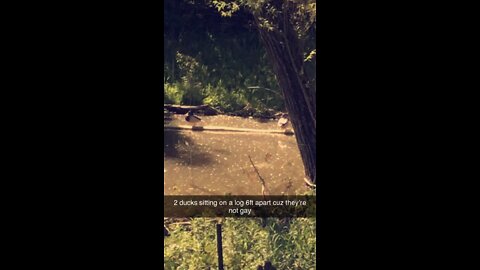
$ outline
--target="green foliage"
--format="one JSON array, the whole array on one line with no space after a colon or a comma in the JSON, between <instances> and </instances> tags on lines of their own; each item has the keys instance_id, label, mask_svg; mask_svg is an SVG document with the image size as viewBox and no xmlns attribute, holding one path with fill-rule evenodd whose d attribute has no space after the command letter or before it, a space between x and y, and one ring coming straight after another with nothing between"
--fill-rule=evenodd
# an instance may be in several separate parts
<instances>
[{"instance_id":1,"label":"green foliage","mask_svg":"<svg viewBox=\"0 0 480 270\"><path fill-rule=\"evenodd\" d=\"M316 269L316 220L312 218L304 218L302 219L296 219L291 223L288 231L282 233L269 235L269 242L273 249L271 257L271 261L274 262L278 269Z\"/></svg>"},{"instance_id":2,"label":"green foliage","mask_svg":"<svg viewBox=\"0 0 480 270\"><path fill-rule=\"evenodd\" d=\"M288 9L289 19L302 45L305 69L311 80L311 87L315 86L315 68L316 42L315 38L316 24L316 0L292 0L276 1L283 3L283 7L276 6L275 1L267 0L166 0L164 6L165 21L164 36L164 71L167 83L176 87L176 93L164 93L165 97L176 96L169 100L179 104L197 104L203 101L209 104L214 104L232 110L248 104L257 109L262 110L266 108L283 109L283 99L281 95L274 95L265 88L280 92L276 79L257 31L252 14L257 18L260 27L265 27L277 32L283 27L277 24L276 18L285 13L281 9ZM261 86L252 97L252 92L247 89L252 86Z\"/></svg>"},{"instance_id":3,"label":"green foliage","mask_svg":"<svg viewBox=\"0 0 480 270\"><path fill-rule=\"evenodd\" d=\"M268 230L264 229L260 226L258 220L250 219L227 219L224 224L225 232L223 233L224 241L224 260L225 266L230 266L234 269L255 269L255 265L261 265L270 255L268 247Z\"/></svg>"},{"instance_id":4,"label":"green foliage","mask_svg":"<svg viewBox=\"0 0 480 270\"><path fill-rule=\"evenodd\" d=\"M179 104L198 104L202 102L224 108L227 112L241 109L248 104L255 109L262 110L266 108L283 110L283 97L264 88L273 89L279 94L278 84L258 35L258 31L252 27L252 16L234 3L225 4L225 8L236 11L233 17L222 17L217 10L207 5L208 1L196 0L192 1L180 0L166 0L165 5L164 54L164 65L165 83L171 87L163 94L167 101ZM248 89L252 86L261 86L255 92Z\"/></svg>"},{"instance_id":5,"label":"green foliage","mask_svg":"<svg viewBox=\"0 0 480 270\"><path fill-rule=\"evenodd\" d=\"M223 86L221 80L216 87L209 84L204 86L201 82L182 81L182 82L164 84L164 102L170 104L193 105L205 104L220 108L226 112L231 112L240 110L248 105L258 111L262 112L269 109L282 110L283 104L283 98L279 93L269 89L259 88L250 88L230 90Z\"/></svg>"},{"instance_id":6,"label":"green foliage","mask_svg":"<svg viewBox=\"0 0 480 270\"><path fill-rule=\"evenodd\" d=\"M180 104L183 96L183 94L179 91L177 86L173 84L164 83L164 102L168 104Z\"/></svg>"},{"instance_id":7,"label":"green foliage","mask_svg":"<svg viewBox=\"0 0 480 270\"><path fill-rule=\"evenodd\" d=\"M191 230L185 230L185 228L179 227L169 233L173 236L167 237L164 243L164 269L189 269L193 270L200 269L206 269L214 262L216 262L216 254L215 227L205 221L205 219L200 218L192 220L192 226Z\"/></svg>"},{"instance_id":8,"label":"green foliage","mask_svg":"<svg viewBox=\"0 0 480 270\"><path fill-rule=\"evenodd\" d=\"M316 269L316 220L312 218L303 218L291 219L287 229L281 226L286 222L275 218L268 219L267 226L263 228L259 219L249 218L226 218L222 227L224 262L226 269L254 269L268 260L279 269ZM177 226L170 230L171 236L164 238L164 269L217 269L216 237L215 226L211 220L204 218L197 218L192 220L191 227Z\"/></svg>"},{"instance_id":9,"label":"green foliage","mask_svg":"<svg viewBox=\"0 0 480 270\"><path fill-rule=\"evenodd\" d=\"M225 88L221 86L221 80L220 82L220 86L214 88L212 85L208 85L205 92L206 96L203 103L210 105L214 107L218 107L228 112L235 111L242 109L248 102L245 97L244 93L240 91L230 91Z\"/></svg>"},{"instance_id":10,"label":"green foliage","mask_svg":"<svg viewBox=\"0 0 480 270\"><path fill-rule=\"evenodd\" d=\"M303 67L298 70L303 70L309 79L308 84L310 89L315 92L316 76L316 64L315 60L316 52L316 0L285 0L281 1L267 0L213 0L208 2L219 11L222 16L227 17L232 17L242 9L247 10L254 15L257 26L264 29L269 30L266 32L275 32L281 39L285 46L299 45L300 52L304 57L304 62ZM285 21L290 25L298 40L298 43L289 37Z\"/></svg>"},{"instance_id":11,"label":"green foliage","mask_svg":"<svg viewBox=\"0 0 480 270\"><path fill-rule=\"evenodd\" d=\"M176 58L179 79L176 82L164 84L164 96L165 102L186 105L194 105L207 104L215 107L219 107L228 112L240 110L248 104L253 108L262 111L270 108L281 110L283 105L283 98L279 93L272 90L261 87L250 89L249 86L256 85L260 82L263 85L271 85L275 83L272 78L258 76L270 72L267 68L260 66L252 67L250 70L246 69L243 63L237 63L233 60L228 64L237 66L233 69L228 69L228 67L218 63L207 66L208 60L200 61L201 55L194 57L178 52L177 51ZM223 70L219 76L215 74L217 68ZM238 57L238 59L248 58L248 54L243 57Z\"/></svg>"}]
</instances>

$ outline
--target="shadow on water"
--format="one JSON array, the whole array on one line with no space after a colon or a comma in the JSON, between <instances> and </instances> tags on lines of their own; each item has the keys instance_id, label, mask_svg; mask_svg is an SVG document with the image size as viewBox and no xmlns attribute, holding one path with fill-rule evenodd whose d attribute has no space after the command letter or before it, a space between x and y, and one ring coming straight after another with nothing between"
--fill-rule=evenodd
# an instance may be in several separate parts
<instances>
[{"instance_id":1,"label":"shadow on water","mask_svg":"<svg viewBox=\"0 0 480 270\"><path fill-rule=\"evenodd\" d=\"M173 159L177 160L185 165L192 166L201 166L208 165L214 162L214 160L210 154L200 149L190 137L185 135L180 132L172 130L164 131L164 158L169 159Z\"/></svg>"},{"instance_id":2,"label":"shadow on water","mask_svg":"<svg viewBox=\"0 0 480 270\"><path fill-rule=\"evenodd\" d=\"M164 156L168 158L175 158L179 156L179 152L177 150L176 146L180 141L184 141L188 139L186 138L182 138L185 136L182 136L179 132L175 131L164 131Z\"/></svg>"}]
</instances>

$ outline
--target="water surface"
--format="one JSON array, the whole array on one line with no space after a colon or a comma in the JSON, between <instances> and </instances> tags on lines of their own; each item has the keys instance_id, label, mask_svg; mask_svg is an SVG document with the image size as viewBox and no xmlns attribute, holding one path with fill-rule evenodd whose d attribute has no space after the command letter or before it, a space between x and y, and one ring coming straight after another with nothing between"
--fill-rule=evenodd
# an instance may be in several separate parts
<instances>
[{"instance_id":1,"label":"water surface","mask_svg":"<svg viewBox=\"0 0 480 270\"><path fill-rule=\"evenodd\" d=\"M221 195L225 194L244 195L256 195L261 194L262 186L258 176L250 161L249 156L266 182L267 192L273 195L302 193L307 190L303 182L304 171L295 137L281 134L274 134L196 131L186 130L179 131L165 129L164 134L164 186L166 195ZM220 126L262 129L277 129L276 121L271 120L261 122L254 119L224 116L202 117L202 125L207 126ZM174 116L174 120L164 126L186 125L183 116Z\"/></svg>"}]
</instances>

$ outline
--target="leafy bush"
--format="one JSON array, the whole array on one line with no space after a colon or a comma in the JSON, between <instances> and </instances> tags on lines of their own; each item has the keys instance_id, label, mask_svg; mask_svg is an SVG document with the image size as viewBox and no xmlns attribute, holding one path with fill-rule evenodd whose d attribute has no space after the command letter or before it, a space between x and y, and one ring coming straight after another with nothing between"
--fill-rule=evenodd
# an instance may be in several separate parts
<instances>
[{"instance_id":1,"label":"leafy bush","mask_svg":"<svg viewBox=\"0 0 480 270\"><path fill-rule=\"evenodd\" d=\"M165 62L164 67L164 94L165 102L184 105L195 105L206 104L221 108L227 112L237 111L249 104L251 108L261 111L268 109L274 109L279 110L283 109L283 98L278 91L271 90L266 88L278 88L276 80L269 66L263 63L267 62L262 53L257 52L252 55L251 51L242 52L241 50L235 50L236 56L232 55L233 51L223 50L215 50L219 55L211 52L208 54L194 53L190 55L176 51L175 58L171 60L176 68L175 74L171 71L174 69ZM262 86L257 88L248 88L253 86ZM209 57L213 59L204 59Z\"/></svg>"},{"instance_id":2,"label":"leafy bush","mask_svg":"<svg viewBox=\"0 0 480 270\"><path fill-rule=\"evenodd\" d=\"M240 91L229 91L224 87L220 86L214 87L209 84L205 90L205 94L204 103L216 107L220 107L224 110L228 112L239 110L243 108L248 102L244 96Z\"/></svg>"},{"instance_id":3,"label":"leafy bush","mask_svg":"<svg viewBox=\"0 0 480 270\"><path fill-rule=\"evenodd\" d=\"M258 111L263 111L269 109L282 110L283 106L283 101L280 95L264 89L241 89L229 90L221 85L217 86L214 86L210 84L204 85L198 82L182 81L184 82L170 83L164 83L164 103L187 105L195 105L206 104L215 107L221 107L224 111L229 112L240 110L248 104Z\"/></svg>"},{"instance_id":4,"label":"leafy bush","mask_svg":"<svg viewBox=\"0 0 480 270\"><path fill-rule=\"evenodd\" d=\"M179 91L178 87L174 84L164 84L164 103L171 104L180 104L182 99L183 94Z\"/></svg>"}]
</instances>

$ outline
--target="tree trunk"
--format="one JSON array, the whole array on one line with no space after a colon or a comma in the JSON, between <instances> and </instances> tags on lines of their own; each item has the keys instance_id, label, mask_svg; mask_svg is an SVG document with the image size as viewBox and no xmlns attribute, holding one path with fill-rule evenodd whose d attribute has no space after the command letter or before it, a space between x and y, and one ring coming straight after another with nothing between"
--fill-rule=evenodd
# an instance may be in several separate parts
<instances>
[{"instance_id":1,"label":"tree trunk","mask_svg":"<svg viewBox=\"0 0 480 270\"><path fill-rule=\"evenodd\" d=\"M309 181L316 183L316 105L315 94L309 86L309 81L303 67L303 54L299 48L299 41L289 19L289 11L288 4L282 4L281 6L284 16L280 16L274 19L279 29L269 30L260 26L261 14L254 15L256 20L260 34L268 55L272 62L274 71L284 96L286 108L288 112L294 130L304 166L306 175Z\"/></svg>"}]
</instances>

